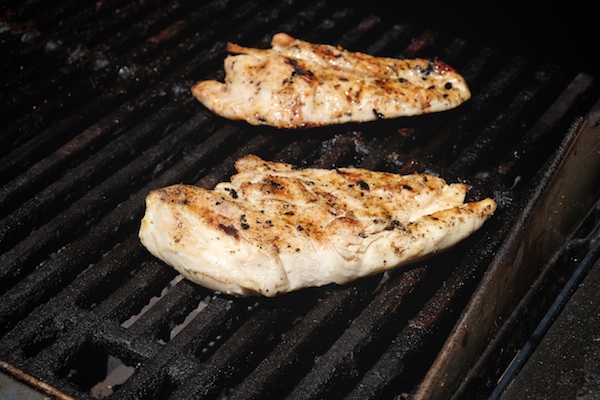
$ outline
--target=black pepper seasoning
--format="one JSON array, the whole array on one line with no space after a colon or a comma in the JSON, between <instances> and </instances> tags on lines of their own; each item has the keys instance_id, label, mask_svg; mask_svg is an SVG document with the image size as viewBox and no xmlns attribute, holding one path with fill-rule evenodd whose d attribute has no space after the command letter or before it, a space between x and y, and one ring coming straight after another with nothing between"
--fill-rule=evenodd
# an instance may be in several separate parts
<instances>
[{"instance_id":1,"label":"black pepper seasoning","mask_svg":"<svg viewBox=\"0 0 600 400\"><path fill-rule=\"evenodd\" d=\"M370 185L363 180L361 179L357 181L357 183L360 187L361 189L366 190L370 190Z\"/></svg>"},{"instance_id":2,"label":"black pepper seasoning","mask_svg":"<svg viewBox=\"0 0 600 400\"><path fill-rule=\"evenodd\" d=\"M237 192L233 189L229 188L225 188L225 190L229 192L230 196L235 199L239 198L238 197Z\"/></svg>"}]
</instances>

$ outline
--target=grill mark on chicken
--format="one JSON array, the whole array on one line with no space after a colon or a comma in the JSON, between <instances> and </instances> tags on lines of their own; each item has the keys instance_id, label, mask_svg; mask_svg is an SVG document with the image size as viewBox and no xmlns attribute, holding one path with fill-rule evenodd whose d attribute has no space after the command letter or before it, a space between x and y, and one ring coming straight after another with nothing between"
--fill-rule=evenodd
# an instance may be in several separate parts
<instances>
[{"instance_id":1,"label":"grill mark on chicken","mask_svg":"<svg viewBox=\"0 0 600 400\"><path fill-rule=\"evenodd\" d=\"M437 59L398 59L374 56L324 44L315 44L295 39L283 32L273 36L271 49L254 49L230 43L226 47L231 54L225 58L225 82L202 81L192 87L192 92L197 99L214 113L233 120L245 120L252 125L268 125L280 128L307 128L325 125L367 121L417 115L448 110L458 106L470 98L471 94L464 78L453 68Z\"/></svg>"},{"instance_id":2,"label":"grill mark on chicken","mask_svg":"<svg viewBox=\"0 0 600 400\"><path fill-rule=\"evenodd\" d=\"M233 237L238 240L239 240L239 236L238 231L233 225L230 225L218 224L219 229L220 229L228 235L232 236Z\"/></svg>"},{"instance_id":3,"label":"grill mark on chicken","mask_svg":"<svg viewBox=\"0 0 600 400\"><path fill-rule=\"evenodd\" d=\"M300 76L304 78L309 81L316 79L313 73L309 70L305 68L303 64L299 61L291 58L287 58L287 63L293 66L293 70L290 77L283 82L287 84L292 84L295 77Z\"/></svg>"},{"instance_id":4,"label":"grill mark on chicken","mask_svg":"<svg viewBox=\"0 0 600 400\"><path fill-rule=\"evenodd\" d=\"M449 185L442 179L426 174L400 175L354 168L320 169L316 168L298 169L286 163L267 162L255 156L246 156L236 162L237 174L228 182L221 182L212 190L186 185L174 185L151 192L146 199L146 212L140 227L140 240L150 252L170 265L191 281L222 292L244 296L256 294L270 296L307 287L346 282L415 261L448 248L477 230L495 212L496 204L491 198L465 204L466 185L457 183Z\"/></svg>"}]
</instances>

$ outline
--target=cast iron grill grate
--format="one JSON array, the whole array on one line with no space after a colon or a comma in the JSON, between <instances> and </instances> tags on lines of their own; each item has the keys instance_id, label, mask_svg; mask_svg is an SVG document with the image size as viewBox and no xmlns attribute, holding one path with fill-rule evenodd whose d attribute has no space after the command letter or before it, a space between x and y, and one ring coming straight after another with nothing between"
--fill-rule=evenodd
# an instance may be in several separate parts
<instances>
[{"instance_id":1,"label":"cast iron grill grate","mask_svg":"<svg viewBox=\"0 0 600 400\"><path fill-rule=\"evenodd\" d=\"M147 1L124 4L107 0L90 5L74 2L4 2L0 46L9 61L2 65L0 104L2 124L0 154L0 359L67 395L79 398L324 398L330 395L359 399L409 396L420 384L520 211L531 197L531 188L543 176L576 115L585 114L598 94L590 76L470 44L466 41L388 19L382 14L351 3L340 6L324 1L260 1L207 3ZM472 184L471 198L494 195L500 206L496 216L479 232L446 253L404 269L361 280L350 285L310 289L272 299L232 299L179 280L174 271L148 255L136 238L146 195L152 189L181 181L209 188L233 174L233 161L251 152L267 159L319 167L354 166L405 173L423 171ZM189 87L197 80L221 77L226 41L266 48L273 33L283 31L310 41L330 43L378 55L405 57L438 57L458 69L470 84L474 97L458 109L436 115L288 132L226 121L212 115L191 98Z\"/></svg>"}]
</instances>

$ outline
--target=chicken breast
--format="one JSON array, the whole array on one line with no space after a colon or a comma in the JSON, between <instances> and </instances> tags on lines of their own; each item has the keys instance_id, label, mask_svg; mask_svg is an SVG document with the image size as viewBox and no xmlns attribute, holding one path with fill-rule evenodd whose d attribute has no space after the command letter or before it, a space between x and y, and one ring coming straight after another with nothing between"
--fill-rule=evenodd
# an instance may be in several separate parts
<instances>
[{"instance_id":1,"label":"chicken breast","mask_svg":"<svg viewBox=\"0 0 600 400\"><path fill-rule=\"evenodd\" d=\"M190 281L221 292L239 296L260 295L271 296L307 287L336 283L341 284L418 260L449 248L479 228L495 212L496 204L491 198L476 202L464 203L467 186L459 183L447 185L444 180L427 174L400 175L354 168L324 169L296 169L289 164L264 161L253 154L236 161L237 174L231 177L231 182L218 183L213 191L190 185L179 184L152 191L146 198L146 211L141 223L139 234L142 244L155 256L173 267Z\"/></svg>"},{"instance_id":2,"label":"chicken breast","mask_svg":"<svg viewBox=\"0 0 600 400\"><path fill-rule=\"evenodd\" d=\"M470 98L471 94L465 79L451 67L440 61L432 59L400 59L377 57L323 44L314 44L293 38L285 33L279 33L273 36L271 49L260 49L248 48L229 43L227 50L238 55L228 55L224 61L226 74L224 83L211 80L201 82L192 87L192 92L199 101L214 113L232 120L244 120L253 125L267 125L279 128L302 128L351 122L360 122L437 112L454 108Z\"/></svg>"}]
</instances>

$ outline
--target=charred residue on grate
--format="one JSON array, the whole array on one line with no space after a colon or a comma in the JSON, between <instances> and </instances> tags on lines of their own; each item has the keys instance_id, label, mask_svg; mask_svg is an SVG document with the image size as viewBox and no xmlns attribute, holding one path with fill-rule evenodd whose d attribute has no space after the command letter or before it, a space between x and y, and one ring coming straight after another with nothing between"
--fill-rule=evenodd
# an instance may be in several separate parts
<instances>
[{"instance_id":1,"label":"charred residue on grate","mask_svg":"<svg viewBox=\"0 0 600 400\"><path fill-rule=\"evenodd\" d=\"M1 300L0 305L0 357L66 393L79 397L152 398L157 394L185 399L191 394L204 398L324 397L335 392L354 398L375 398L409 394L419 385L527 196L536 176L553 153L574 116L589 107L593 82L557 67L471 45L469 41L417 28L408 21L393 22L373 9L350 4L339 6L327 2L265 1L240 2L134 2L123 6L107 0L90 6L70 1L55 4L6 2L0 45L11 58L2 68L0 183ZM403 269L338 287L315 288L270 299L235 299L216 294L177 278L173 270L149 256L136 239L145 196L152 189L176 182L194 183L207 188L230 177L236 159L249 153L306 167L354 166L406 173L423 171L471 184L470 198L494 195L501 206L496 216L479 232L445 254ZM197 80L221 77L226 41L266 48L273 33L283 31L310 41L337 44L350 49L394 57L438 57L458 69L468 81L474 97L456 110L419 117L288 132L227 121L209 113L190 97L189 86ZM112 375L125 370L117 381Z\"/></svg>"}]
</instances>

